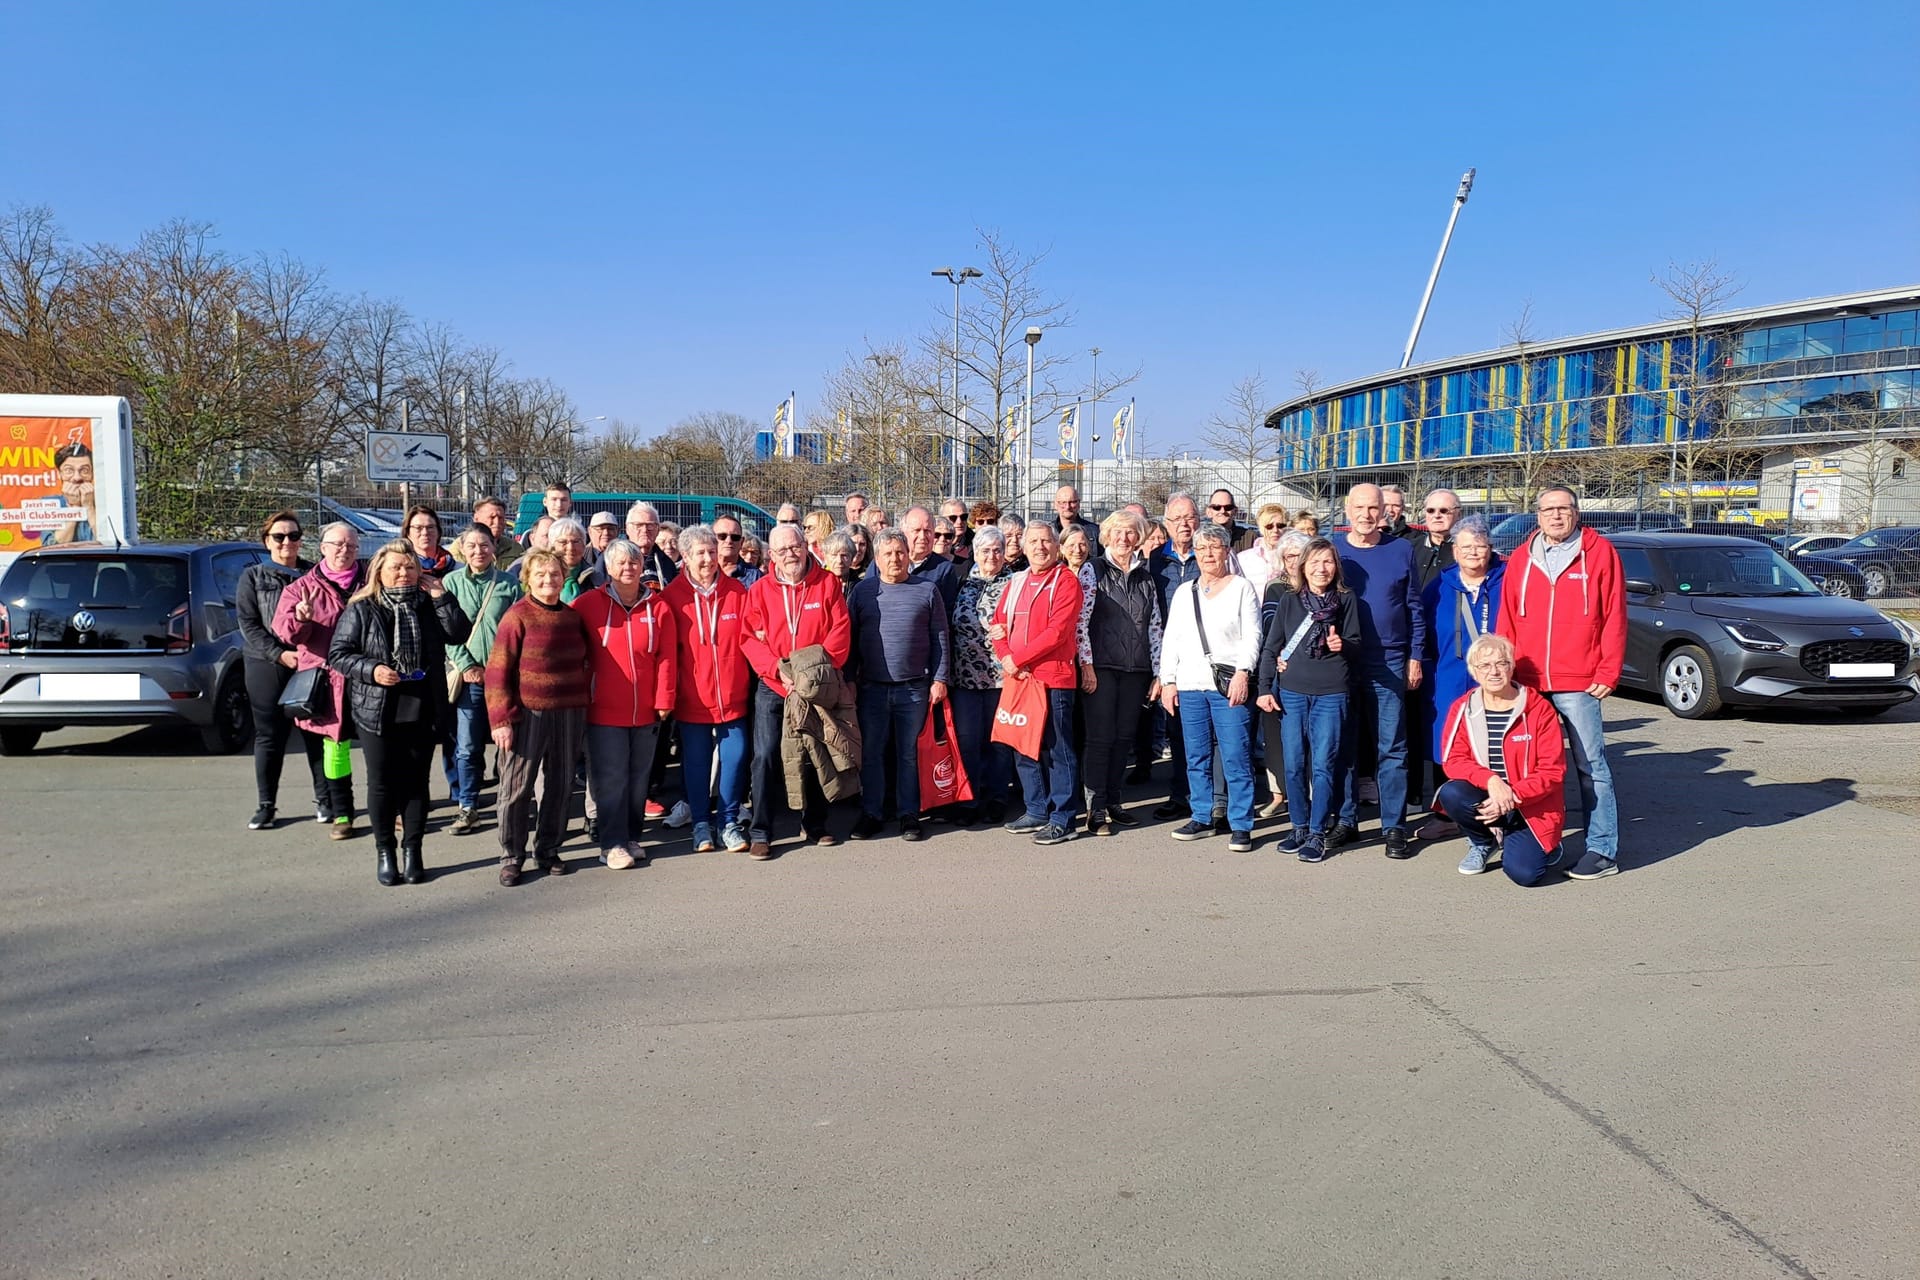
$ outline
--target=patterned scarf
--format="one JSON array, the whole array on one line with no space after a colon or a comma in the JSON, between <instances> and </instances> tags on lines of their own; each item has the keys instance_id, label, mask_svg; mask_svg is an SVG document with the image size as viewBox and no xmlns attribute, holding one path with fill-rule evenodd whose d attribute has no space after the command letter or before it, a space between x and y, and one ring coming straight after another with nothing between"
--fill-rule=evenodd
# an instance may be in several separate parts
<instances>
[{"instance_id":1,"label":"patterned scarf","mask_svg":"<svg viewBox=\"0 0 1920 1280\"><path fill-rule=\"evenodd\" d=\"M397 588L381 588L377 597L381 606L393 615L393 627L390 654L391 664L404 678L420 668L422 645L418 608L425 595L417 585Z\"/></svg>"},{"instance_id":2,"label":"patterned scarf","mask_svg":"<svg viewBox=\"0 0 1920 1280\"><path fill-rule=\"evenodd\" d=\"M1299 598L1303 608L1315 625L1310 633L1308 643L1308 656L1315 658L1325 657L1329 650L1325 639L1333 627L1337 616L1339 600L1337 592L1319 596L1309 587L1303 587L1299 593Z\"/></svg>"}]
</instances>

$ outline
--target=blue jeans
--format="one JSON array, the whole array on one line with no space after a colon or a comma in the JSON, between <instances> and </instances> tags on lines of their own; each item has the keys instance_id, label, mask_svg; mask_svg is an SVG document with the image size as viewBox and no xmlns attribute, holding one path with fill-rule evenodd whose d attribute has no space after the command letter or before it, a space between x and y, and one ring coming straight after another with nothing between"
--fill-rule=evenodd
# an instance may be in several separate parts
<instances>
[{"instance_id":1,"label":"blue jeans","mask_svg":"<svg viewBox=\"0 0 1920 1280\"><path fill-rule=\"evenodd\" d=\"M1543 849L1533 832L1517 812L1508 815L1496 829L1476 817L1478 806L1486 801L1487 793L1462 780L1452 779L1443 783L1436 796L1436 804L1467 836L1471 844L1484 848L1499 847L1502 871L1517 885L1528 887L1538 884L1552 871L1562 867L1563 844L1550 851Z\"/></svg>"},{"instance_id":2,"label":"blue jeans","mask_svg":"<svg viewBox=\"0 0 1920 1280\"><path fill-rule=\"evenodd\" d=\"M1177 709L1185 748L1185 762L1189 799L1195 820L1202 821L1214 811L1214 754L1217 747L1227 793L1227 813L1230 829L1237 832L1253 831L1255 790L1250 745L1251 706L1247 704L1233 706L1225 696L1212 689L1202 690L1179 688Z\"/></svg>"},{"instance_id":3,"label":"blue jeans","mask_svg":"<svg viewBox=\"0 0 1920 1280\"><path fill-rule=\"evenodd\" d=\"M713 802L713 761L717 751L719 759L718 793L719 799L718 820L722 829L737 820L747 783L748 735L746 717L718 724L677 722L681 754L684 790L694 827L712 827L715 817Z\"/></svg>"},{"instance_id":4,"label":"blue jeans","mask_svg":"<svg viewBox=\"0 0 1920 1280\"><path fill-rule=\"evenodd\" d=\"M458 771L450 780L450 788L456 806L461 809L477 809L485 773L485 752L491 741L491 730L484 697L484 684L463 684L453 704L456 746L452 761Z\"/></svg>"},{"instance_id":5,"label":"blue jeans","mask_svg":"<svg viewBox=\"0 0 1920 1280\"><path fill-rule=\"evenodd\" d=\"M1615 790L1609 763L1605 752L1603 702L1582 691L1552 693L1548 695L1567 725L1573 747L1574 763L1579 775L1583 804L1587 814L1585 839L1587 852L1612 860L1617 859L1618 825Z\"/></svg>"},{"instance_id":6,"label":"blue jeans","mask_svg":"<svg viewBox=\"0 0 1920 1280\"><path fill-rule=\"evenodd\" d=\"M1079 762L1072 744L1077 692L1070 689L1049 689L1047 719L1036 760L1016 754L1014 764L1021 782L1026 815L1071 830L1080 806Z\"/></svg>"},{"instance_id":7,"label":"blue jeans","mask_svg":"<svg viewBox=\"0 0 1920 1280\"><path fill-rule=\"evenodd\" d=\"M886 781L889 757L895 768L895 810L901 821L920 817L917 741L928 714L930 690L928 680L897 684L863 683L858 690L858 716L863 742L861 774L863 814L875 820L883 819L887 808Z\"/></svg>"},{"instance_id":8,"label":"blue jeans","mask_svg":"<svg viewBox=\"0 0 1920 1280\"><path fill-rule=\"evenodd\" d=\"M1348 693L1311 695L1280 690L1279 696L1283 712L1280 722L1289 812L1294 826L1323 834L1331 824L1336 798L1336 783L1349 705Z\"/></svg>"},{"instance_id":9,"label":"blue jeans","mask_svg":"<svg viewBox=\"0 0 1920 1280\"><path fill-rule=\"evenodd\" d=\"M1355 677L1353 709L1357 732L1371 725L1376 746L1375 776L1379 795L1380 821L1382 832L1404 825L1408 785L1405 701L1406 689L1404 666L1397 669L1383 662L1369 662ZM1344 763L1339 822L1351 828L1358 828L1357 797L1354 786L1356 769L1350 748ZM1364 731L1349 736L1365 737Z\"/></svg>"},{"instance_id":10,"label":"blue jeans","mask_svg":"<svg viewBox=\"0 0 1920 1280\"><path fill-rule=\"evenodd\" d=\"M1013 774L1012 752L1005 744L991 742L993 719L1002 692L998 689L974 690L961 688L952 691L955 730L976 804L983 805L990 802L1005 802Z\"/></svg>"}]
</instances>

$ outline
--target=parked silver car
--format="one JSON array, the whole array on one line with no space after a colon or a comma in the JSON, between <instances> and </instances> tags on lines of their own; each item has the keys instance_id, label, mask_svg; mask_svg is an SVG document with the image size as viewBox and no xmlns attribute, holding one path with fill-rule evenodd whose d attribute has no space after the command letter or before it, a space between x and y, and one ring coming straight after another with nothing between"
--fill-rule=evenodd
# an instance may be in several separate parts
<instances>
[{"instance_id":1,"label":"parked silver car","mask_svg":"<svg viewBox=\"0 0 1920 1280\"><path fill-rule=\"evenodd\" d=\"M0 579L0 754L19 755L31 751L45 731L69 726L174 723L198 728L209 752L236 752L252 740L252 716L244 685L235 597L240 573L267 554L258 543L213 543L41 548L21 554Z\"/></svg>"}]
</instances>

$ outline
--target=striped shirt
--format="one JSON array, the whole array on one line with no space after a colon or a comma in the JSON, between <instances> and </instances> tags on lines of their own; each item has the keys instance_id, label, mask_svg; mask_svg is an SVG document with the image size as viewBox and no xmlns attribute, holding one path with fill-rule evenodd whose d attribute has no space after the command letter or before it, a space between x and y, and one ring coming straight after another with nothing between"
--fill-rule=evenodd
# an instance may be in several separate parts
<instances>
[{"instance_id":1,"label":"striped shirt","mask_svg":"<svg viewBox=\"0 0 1920 1280\"><path fill-rule=\"evenodd\" d=\"M1514 715L1514 710L1496 711L1489 708L1485 713L1488 742L1488 768L1504 780L1510 781L1504 759L1504 738Z\"/></svg>"}]
</instances>

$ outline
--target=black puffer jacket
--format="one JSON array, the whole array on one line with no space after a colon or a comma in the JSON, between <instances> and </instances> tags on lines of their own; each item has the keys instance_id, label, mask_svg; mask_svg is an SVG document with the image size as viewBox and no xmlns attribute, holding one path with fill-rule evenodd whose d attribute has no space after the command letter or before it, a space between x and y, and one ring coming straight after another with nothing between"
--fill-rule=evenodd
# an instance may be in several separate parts
<instances>
[{"instance_id":1,"label":"black puffer jacket","mask_svg":"<svg viewBox=\"0 0 1920 1280\"><path fill-rule=\"evenodd\" d=\"M1096 588L1088 632L1094 667L1130 672L1153 672L1157 666L1152 648L1152 632L1164 625L1158 583L1145 557L1137 557L1131 569L1120 569L1106 553L1096 558Z\"/></svg>"},{"instance_id":2,"label":"black puffer jacket","mask_svg":"<svg viewBox=\"0 0 1920 1280\"><path fill-rule=\"evenodd\" d=\"M269 560L250 565L241 573L236 590L236 611L243 638L243 651L246 658L278 664L282 655L292 650L271 628L280 597L287 585L313 568L312 564L302 560L292 567L284 567Z\"/></svg>"},{"instance_id":3,"label":"black puffer jacket","mask_svg":"<svg viewBox=\"0 0 1920 1280\"><path fill-rule=\"evenodd\" d=\"M362 733L380 733L384 728L389 689L374 682L375 667L391 664L391 620L374 600L366 597L349 605L335 627L327 664L347 679L348 699L354 725ZM451 593L443 593L436 601L423 596L420 617L421 643L420 668L427 673L422 693L430 709L428 720L437 724L447 709L446 646L466 641L472 624Z\"/></svg>"}]
</instances>

